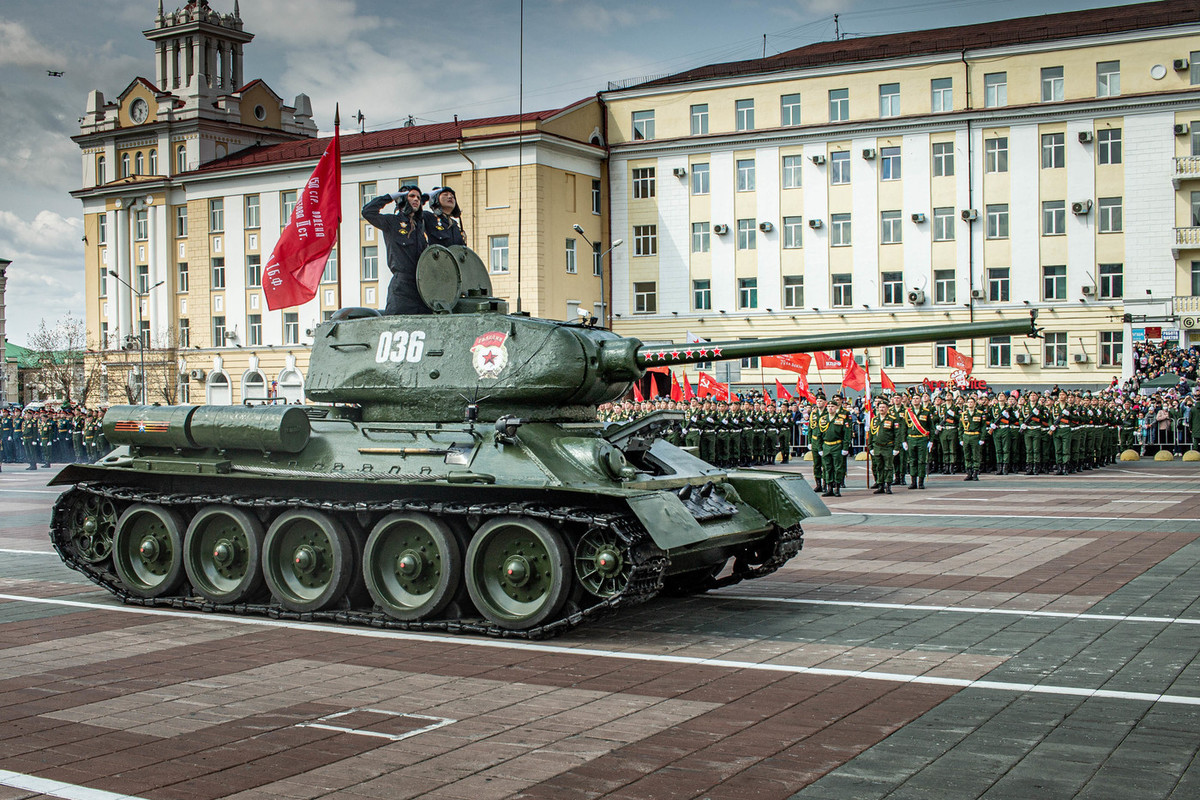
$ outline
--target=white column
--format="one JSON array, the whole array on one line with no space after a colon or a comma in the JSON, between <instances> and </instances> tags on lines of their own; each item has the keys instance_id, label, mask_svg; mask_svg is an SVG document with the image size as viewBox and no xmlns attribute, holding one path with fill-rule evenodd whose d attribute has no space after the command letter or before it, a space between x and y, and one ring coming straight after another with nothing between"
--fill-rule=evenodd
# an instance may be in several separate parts
<instances>
[{"instance_id":1,"label":"white column","mask_svg":"<svg viewBox=\"0 0 1200 800\"><path fill-rule=\"evenodd\" d=\"M116 237L116 260L110 266L124 282L130 282L131 242L132 238L131 219L126 203L115 212L116 223L112 228L111 234ZM126 285L110 277L110 285L113 289L113 295L117 301L116 327L117 341L122 344L125 336L131 332L133 315L132 298Z\"/></svg>"},{"instance_id":2,"label":"white column","mask_svg":"<svg viewBox=\"0 0 1200 800\"><path fill-rule=\"evenodd\" d=\"M782 220L780 209L780 177L781 161L778 147L757 148L755 155L757 188L756 196L757 210L757 222L769 221L773 228L768 234L758 230L756 237L758 269L757 282L759 309L771 308L778 310L781 306L781 258Z\"/></svg>"},{"instance_id":3,"label":"white column","mask_svg":"<svg viewBox=\"0 0 1200 800\"><path fill-rule=\"evenodd\" d=\"M149 225L151 236L149 244L149 285L152 286L161 281L166 281L169 274L172 253L168 241L168 208L164 205L157 203L149 208ZM156 337L160 346L165 346L169 342L163 338L171 325L169 284L165 283L152 292L149 301L150 315L151 345L155 346Z\"/></svg>"}]
</instances>

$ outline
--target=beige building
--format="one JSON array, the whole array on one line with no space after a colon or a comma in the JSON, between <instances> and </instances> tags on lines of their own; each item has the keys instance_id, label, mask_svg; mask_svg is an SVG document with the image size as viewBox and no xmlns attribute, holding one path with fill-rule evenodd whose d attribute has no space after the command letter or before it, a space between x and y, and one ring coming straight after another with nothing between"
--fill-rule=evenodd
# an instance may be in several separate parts
<instances>
[{"instance_id":1,"label":"beige building","mask_svg":"<svg viewBox=\"0 0 1200 800\"><path fill-rule=\"evenodd\" d=\"M872 349L869 360L898 382L947 378L946 348L951 345L975 358L975 376L1001 386L1097 385L1130 371L1131 342L1148 328L1200 328L1200 67L1200 26L1194 1L1166 1L985 24L819 43L760 60L714 65L601 94L608 113L613 233L630 244L613 252L612 305L616 330L651 342L682 341L687 332L715 340L993 319L1038 309L1046 340L994 339ZM748 359L739 380L747 385L792 376L761 371Z\"/></svg>"},{"instance_id":2,"label":"beige building","mask_svg":"<svg viewBox=\"0 0 1200 800\"><path fill-rule=\"evenodd\" d=\"M173 14L160 13L146 35L156 46L156 80L137 78L111 103L94 91L77 141L83 152L83 188L75 193L84 204L89 335L105 364L109 402L134 402L140 397L141 347L145 348L147 401L235 403L271 396L301 399L313 327L342 306L383 306L389 277L383 244L358 213L365 201L410 183L456 189L468 243L490 266L494 293L509 300L511 307L544 317L575 318L580 308L598 314L602 281L589 240L600 244L605 227L605 168L600 105L594 98L558 110L341 135L343 224L315 299L299 307L269 312L261 288L262 271L303 186L330 140L317 138L308 100L303 94L289 107L262 81L242 82L242 45L250 41L237 12L221 16L202 3Z\"/></svg>"}]
</instances>

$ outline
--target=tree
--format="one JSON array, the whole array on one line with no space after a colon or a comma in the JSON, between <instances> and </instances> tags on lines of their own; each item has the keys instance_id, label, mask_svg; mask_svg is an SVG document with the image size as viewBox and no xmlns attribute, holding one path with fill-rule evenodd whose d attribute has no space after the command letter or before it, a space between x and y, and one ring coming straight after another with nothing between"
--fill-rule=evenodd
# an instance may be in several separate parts
<instances>
[{"instance_id":1,"label":"tree","mask_svg":"<svg viewBox=\"0 0 1200 800\"><path fill-rule=\"evenodd\" d=\"M72 403L73 397L77 397L83 384L84 358L86 347L86 327L84 322L69 314L53 326L42 320L37 331L29 337L30 365L36 376L35 380L66 404Z\"/></svg>"}]
</instances>

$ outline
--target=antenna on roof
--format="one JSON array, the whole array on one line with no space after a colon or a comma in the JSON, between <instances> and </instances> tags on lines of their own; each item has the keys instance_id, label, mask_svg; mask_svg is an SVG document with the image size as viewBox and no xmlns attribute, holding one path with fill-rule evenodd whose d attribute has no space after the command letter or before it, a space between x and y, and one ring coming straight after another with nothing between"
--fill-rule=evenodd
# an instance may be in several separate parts
<instances>
[{"instance_id":1,"label":"antenna on roof","mask_svg":"<svg viewBox=\"0 0 1200 800\"><path fill-rule=\"evenodd\" d=\"M410 114L404 122L402 127L414 127L416 123L415 122L415 117Z\"/></svg>"},{"instance_id":2,"label":"antenna on roof","mask_svg":"<svg viewBox=\"0 0 1200 800\"><path fill-rule=\"evenodd\" d=\"M838 41L842 38L840 33L839 20L839 15L834 13L833 17L835 25L835 41Z\"/></svg>"},{"instance_id":3,"label":"antenna on roof","mask_svg":"<svg viewBox=\"0 0 1200 800\"><path fill-rule=\"evenodd\" d=\"M356 120L360 126L360 134L365 132L365 117L360 108L360 110L357 111Z\"/></svg>"}]
</instances>

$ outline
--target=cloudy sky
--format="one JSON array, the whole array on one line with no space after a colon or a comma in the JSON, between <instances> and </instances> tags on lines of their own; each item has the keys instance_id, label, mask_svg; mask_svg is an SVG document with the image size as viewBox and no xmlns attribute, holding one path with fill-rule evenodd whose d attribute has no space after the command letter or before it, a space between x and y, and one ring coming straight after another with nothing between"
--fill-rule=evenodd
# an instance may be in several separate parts
<instances>
[{"instance_id":1,"label":"cloudy sky","mask_svg":"<svg viewBox=\"0 0 1200 800\"><path fill-rule=\"evenodd\" d=\"M52 325L67 314L84 316L81 205L67 194L81 184L81 158L70 136L77 133L88 91L96 88L112 99L136 76L154 78L153 47L141 34L153 25L158 0L2 0L0 14L0 257L10 259L7 304L8 337L22 344L43 319ZM370 130L394 127L411 115L420 123L516 112L519 98L520 0L467 0L419 3L372 0L240 0L245 27L257 37L245 49L245 79L262 78L286 101L307 92L322 132L331 132L334 103L339 103L347 120L361 109ZM1117 4L1106 0L682 0L524 0L524 109L557 108L606 88L608 81L657 76L705 64L762 56L765 38L768 55L834 37L834 13L844 34L854 36L918 29ZM214 10L230 12L235 0L210 0ZM175 0L163 4L169 12L183 3Z\"/></svg>"}]
</instances>

